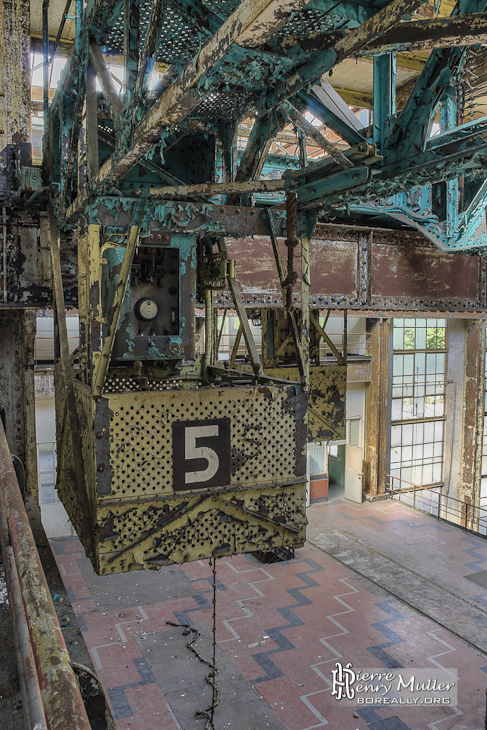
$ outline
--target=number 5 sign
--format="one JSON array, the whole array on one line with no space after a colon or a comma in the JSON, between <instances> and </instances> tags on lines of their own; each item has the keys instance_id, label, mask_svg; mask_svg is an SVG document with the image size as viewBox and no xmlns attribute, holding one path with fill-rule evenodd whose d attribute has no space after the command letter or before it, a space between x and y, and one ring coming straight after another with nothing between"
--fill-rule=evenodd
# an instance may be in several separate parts
<instances>
[{"instance_id":1,"label":"number 5 sign","mask_svg":"<svg viewBox=\"0 0 487 730\"><path fill-rule=\"evenodd\" d=\"M202 489L209 487L230 485L230 418L204 420L180 422L174 422L172 427L173 445L173 474L174 490Z\"/></svg>"}]
</instances>

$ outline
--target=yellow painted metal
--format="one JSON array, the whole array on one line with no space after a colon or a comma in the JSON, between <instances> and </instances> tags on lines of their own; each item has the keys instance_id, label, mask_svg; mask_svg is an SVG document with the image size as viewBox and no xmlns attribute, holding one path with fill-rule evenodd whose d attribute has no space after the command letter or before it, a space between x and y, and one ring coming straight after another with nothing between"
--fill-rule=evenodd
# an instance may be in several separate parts
<instances>
[{"instance_id":1,"label":"yellow painted metal","mask_svg":"<svg viewBox=\"0 0 487 730\"><path fill-rule=\"evenodd\" d=\"M282 385L187 389L177 388L161 392L139 391L109 393L109 377L102 399L95 403L88 387L76 382L77 404L83 426L82 446L94 515L95 569L100 573L116 572L253 550L265 550L275 546L302 546L305 538L305 500L306 396L297 385ZM173 423L225 419L230 421L230 483L219 487L174 491ZM62 500L83 541L82 510L70 476L73 467L71 449L60 449L59 488Z\"/></svg>"},{"instance_id":2,"label":"yellow painted metal","mask_svg":"<svg viewBox=\"0 0 487 730\"><path fill-rule=\"evenodd\" d=\"M307 237L302 237L301 240L301 346L303 373L303 379L306 387L309 387L310 371L310 361L309 357L310 345L310 310L309 306L310 288L310 267L309 260L310 242Z\"/></svg>"},{"instance_id":3,"label":"yellow painted metal","mask_svg":"<svg viewBox=\"0 0 487 730\"><path fill-rule=\"evenodd\" d=\"M234 268L228 267L227 273L253 366L254 377L245 379L253 384L232 383L230 371L208 375L206 369L214 358L214 317L211 293L208 289L205 355L177 365L162 361L145 362L143 373L121 362L110 362L110 350L105 346L107 371L101 391L102 326L111 323L102 273L104 262L100 226L79 224L80 371L74 384L76 408L81 428L81 445L90 509L83 508L76 485L72 435L67 405L61 389L56 405L58 440L58 493L84 545L93 544L92 560L96 571L103 574L275 547L301 547L305 539L307 393L297 381L257 384L256 373L261 367L260 358L252 339L245 334L247 316L235 281ZM201 480L208 458L201 454L213 451L218 456L218 477ZM211 435L187 436L188 430L210 429L217 424L218 444L198 441ZM118 301L122 302L129 266L121 276ZM131 229L131 242L135 246L137 229ZM91 525L86 527L86 513L90 513ZM117 324L114 318L110 329L113 335ZM215 376L221 380L207 384Z\"/></svg>"},{"instance_id":4,"label":"yellow painted metal","mask_svg":"<svg viewBox=\"0 0 487 730\"><path fill-rule=\"evenodd\" d=\"M139 240L140 224L130 228L130 233L119 277L119 279L109 317L107 334L104 340L101 354L96 363L94 377L93 391L94 397L100 397L103 391L104 382L108 368L117 329L119 324L122 305L126 294L127 286L135 251Z\"/></svg>"},{"instance_id":5,"label":"yellow painted metal","mask_svg":"<svg viewBox=\"0 0 487 730\"><path fill-rule=\"evenodd\" d=\"M319 324L319 319L313 311L310 312L310 317L313 324L320 336L325 340L340 364L344 364L346 361L346 357L340 353L331 339L325 331L326 323L324 328Z\"/></svg>"},{"instance_id":6,"label":"yellow painted metal","mask_svg":"<svg viewBox=\"0 0 487 730\"><path fill-rule=\"evenodd\" d=\"M347 365L325 365L315 366L310 367L310 378L308 408L308 441L329 440L340 440L345 438L345 406L347 375ZM265 368L265 374L271 377L277 377L293 381L299 379L299 372L296 366L282 366L278 368Z\"/></svg>"}]
</instances>

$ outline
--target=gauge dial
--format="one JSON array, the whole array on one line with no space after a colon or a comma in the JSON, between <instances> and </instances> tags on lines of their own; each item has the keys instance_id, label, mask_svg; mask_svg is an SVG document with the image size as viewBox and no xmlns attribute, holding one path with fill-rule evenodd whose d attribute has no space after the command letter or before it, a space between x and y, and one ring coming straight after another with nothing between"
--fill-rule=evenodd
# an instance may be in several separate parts
<instances>
[{"instance_id":1,"label":"gauge dial","mask_svg":"<svg viewBox=\"0 0 487 730\"><path fill-rule=\"evenodd\" d=\"M141 298L135 305L135 314L137 318L143 321L150 321L156 318L159 312L159 307L157 303L153 300L149 298Z\"/></svg>"}]
</instances>

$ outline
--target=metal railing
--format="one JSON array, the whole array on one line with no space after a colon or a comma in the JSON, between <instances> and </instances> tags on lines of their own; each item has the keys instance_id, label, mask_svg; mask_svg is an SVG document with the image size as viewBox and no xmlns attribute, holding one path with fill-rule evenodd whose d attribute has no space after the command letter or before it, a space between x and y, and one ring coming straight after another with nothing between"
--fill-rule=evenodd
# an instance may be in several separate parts
<instances>
[{"instance_id":1,"label":"metal railing","mask_svg":"<svg viewBox=\"0 0 487 730\"><path fill-rule=\"evenodd\" d=\"M349 334L347 337L347 347L348 357L366 357L370 355L370 333L365 333L361 334ZM219 344L219 354L224 360L232 351L238 334L237 330L230 332L223 332ZM320 343L320 358L325 362L335 355L334 354L329 344L321 340ZM343 353L343 335L339 334L331 334L330 338L338 351ZM254 338L258 347L261 345L261 333L260 328L252 327ZM237 355L241 356L245 355L247 351L243 337L239 341Z\"/></svg>"},{"instance_id":2,"label":"metal railing","mask_svg":"<svg viewBox=\"0 0 487 730\"><path fill-rule=\"evenodd\" d=\"M487 536L487 508L469 503L443 493L440 487L426 487L415 485L400 478L390 475L386 475L387 480L386 489L392 499L396 499L437 518L461 527L467 530L483 536Z\"/></svg>"},{"instance_id":3,"label":"metal railing","mask_svg":"<svg viewBox=\"0 0 487 730\"><path fill-rule=\"evenodd\" d=\"M352 357L354 356L359 357L370 356L370 333L347 333L347 356ZM329 337L339 352L343 352L344 340L343 334L335 333L330 333ZM320 357L328 357L333 354L331 349L327 342L320 340Z\"/></svg>"},{"instance_id":4,"label":"metal railing","mask_svg":"<svg viewBox=\"0 0 487 730\"><path fill-rule=\"evenodd\" d=\"M11 457L2 421L0 418L0 542L5 568L9 601L14 632L15 649L23 703L24 720L26 727L38 730L87 730L91 728L76 677L66 647L38 553Z\"/></svg>"}]
</instances>

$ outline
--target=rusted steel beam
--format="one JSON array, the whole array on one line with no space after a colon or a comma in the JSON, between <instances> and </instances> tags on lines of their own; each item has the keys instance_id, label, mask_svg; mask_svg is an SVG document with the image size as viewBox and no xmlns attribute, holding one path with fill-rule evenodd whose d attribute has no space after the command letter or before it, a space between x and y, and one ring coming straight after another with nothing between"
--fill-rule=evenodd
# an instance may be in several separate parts
<instances>
[{"instance_id":1,"label":"rusted steel beam","mask_svg":"<svg viewBox=\"0 0 487 730\"><path fill-rule=\"evenodd\" d=\"M480 492L484 413L485 391L485 383L484 370L486 346L485 323L478 321L469 323L466 332L466 341L464 375L464 399L462 432L462 457L460 497L466 502L468 498L472 504L478 503Z\"/></svg>"},{"instance_id":2,"label":"rusted steel beam","mask_svg":"<svg viewBox=\"0 0 487 730\"><path fill-rule=\"evenodd\" d=\"M163 198L168 199L180 199L186 197L197 197L203 195L236 194L259 192L271 192L285 190L285 181L281 179L279 180L254 180L242 182L206 183L187 185L178 185L148 189L151 199ZM136 192L147 194L147 189L141 189Z\"/></svg>"},{"instance_id":3,"label":"rusted steel beam","mask_svg":"<svg viewBox=\"0 0 487 730\"><path fill-rule=\"evenodd\" d=\"M213 292L210 288L206 288L204 292L205 308L205 343L204 366L204 374L207 378L207 372L209 367L215 364L215 344L214 340L215 326L215 319L213 301Z\"/></svg>"},{"instance_id":4,"label":"rusted steel beam","mask_svg":"<svg viewBox=\"0 0 487 730\"><path fill-rule=\"evenodd\" d=\"M353 167L353 163L342 153L338 146L330 141L293 106L288 102L284 102L281 106L290 120L309 137L315 142L337 162L341 167L345 169Z\"/></svg>"},{"instance_id":5,"label":"rusted steel beam","mask_svg":"<svg viewBox=\"0 0 487 730\"><path fill-rule=\"evenodd\" d=\"M266 158L271 146L272 141L276 136L284 125L285 119L278 119L275 112L273 111L255 120L235 178L236 182L241 182L258 179L261 173ZM228 195L227 203L233 205L241 201L238 193Z\"/></svg>"},{"instance_id":6,"label":"rusted steel beam","mask_svg":"<svg viewBox=\"0 0 487 730\"><path fill-rule=\"evenodd\" d=\"M482 44L486 43L487 31L487 20L484 13L473 13L460 16L407 22L402 22L368 44L367 48L360 52L360 55L368 55L372 52L381 53L395 51L418 51L444 47ZM305 38L299 38L291 36L282 38L279 42L282 47L288 50L299 44L300 48L304 51L311 52L331 47L344 37L344 31L335 31L331 33L316 33L309 35Z\"/></svg>"},{"instance_id":7,"label":"rusted steel beam","mask_svg":"<svg viewBox=\"0 0 487 730\"><path fill-rule=\"evenodd\" d=\"M139 63L140 23L140 11L139 0L125 0L124 5L125 9L124 24L124 98L128 104L131 101L136 83Z\"/></svg>"},{"instance_id":8,"label":"rusted steel beam","mask_svg":"<svg viewBox=\"0 0 487 730\"><path fill-rule=\"evenodd\" d=\"M380 320L369 320L367 324L370 334L370 345L372 358L371 381L366 391L365 434L363 476L363 485L366 495L370 498L385 493L386 477L387 443L387 400L389 380L389 337L391 320L381 318Z\"/></svg>"},{"instance_id":9,"label":"rusted steel beam","mask_svg":"<svg viewBox=\"0 0 487 730\"><path fill-rule=\"evenodd\" d=\"M98 185L106 181L114 183L124 174L158 141L160 130L169 125L175 125L187 116L201 101L206 93L197 89L198 82L220 61L234 43L251 47L262 45L284 25L293 11L299 10L307 0L244 0L238 8L225 22L198 54L196 62L191 62L180 74L174 82L147 113L135 130L133 147L130 151L117 160L112 157L103 165L96 180Z\"/></svg>"},{"instance_id":10,"label":"rusted steel beam","mask_svg":"<svg viewBox=\"0 0 487 730\"><path fill-rule=\"evenodd\" d=\"M9 600L9 606L13 630L14 643L19 680L22 698L24 719L26 727L37 727L41 730L45 730L46 722L37 674L24 607L22 601L19 578L12 546L11 547L6 507L2 492L0 495L0 546L4 564Z\"/></svg>"},{"instance_id":11,"label":"rusted steel beam","mask_svg":"<svg viewBox=\"0 0 487 730\"><path fill-rule=\"evenodd\" d=\"M337 359L338 364L345 364L345 360L343 356L338 350L331 339L328 335L323 327L319 323L319 319L312 310L310 316L314 326L317 330L320 335L325 341L328 345L334 354Z\"/></svg>"},{"instance_id":12,"label":"rusted steel beam","mask_svg":"<svg viewBox=\"0 0 487 730\"><path fill-rule=\"evenodd\" d=\"M467 46L487 43L487 18L485 13L473 13L464 15L438 19L414 21L405 23L401 23L370 43L361 54L390 52L400 50L417 51L430 50L437 48L460 46Z\"/></svg>"},{"instance_id":13,"label":"rusted steel beam","mask_svg":"<svg viewBox=\"0 0 487 730\"><path fill-rule=\"evenodd\" d=\"M51 261L52 265L54 302L59 340L60 356L58 366L61 371L67 406L75 472L74 476L83 515L83 526L87 543L87 552L90 553L92 549L91 516L91 509L86 482L83 456L81 448L82 441L74 387L74 378L70 359L67 332L59 247L59 239L54 214L51 208L49 212Z\"/></svg>"},{"instance_id":14,"label":"rusted steel beam","mask_svg":"<svg viewBox=\"0 0 487 730\"><path fill-rule=\"evenodd\" d=\"M417 9L426 0L393 0L387 5L357 28L350 31L347 35L336 42L332 48L326 48L315 52L308 63L302 65L297 72L274 89L257 104L260 113L280 105L290 97L313 84L325 73L341 61L360 52L366 45L399 23L404 15Z\"/></svg>"},{"instance_id":15,"label":"rusted steel beam","mask_svg":"<svg viewBox=\"0 0 487 730\"><path fill-rule=\"evenodd\" d=\"M150 17L148 30L146 35L144 47L140 56L133 98L136 104L142 91L146 91L149 78L155 62L155 54L163 27L163 23L161 18L161 14L164 10L166 5L165 0L155 0Z\"/></svg>"},{"instance_id":16,"label":"rusted steel beam","mask_svg":"<svg viewBox=\"0 0 487 730\"><path fill-rule=\"evenodd\" d=\"M310 241L308 237L302 235L301 240L301 348L304 372L303 379L303 384L305 388L309 388L310 382L310 361L309 357L310 345L310 262L309 258L310 248Z\"/></svg>"},{"instance_id":17,"label":"rusted steel beam","mask_svg":"<svg viewBox=\"0 0 487 730\"><path fill-rule=\"evenodd\" d=\"M64 641L37 550L27 514L15 473L3 425L0 420L0 470L1 498L4 508L0 512L3 537L7 530L18 575L21 598L28 626L45 716L49 730L91 730L79 688Z\"/></svg>"},{"instance_id":18,"label":"rusted steel beam","mask_svg":"<svg viewBox=\"0 0 487 730\"><path fill-rule=\"evenodd\" d=\"M122 102L117 92L113 81L100 48L94 39L90 39L90 59L97 75L105 99L115 121L121 112L122 108Z\"/></svg>"},{"instance_id":19,"label":"rusted steel beam","mask_svg":"<svg viewBox=\"0 0 487 730\"><path fill-rule=\"evenodd\" d=\"M96 84L96 77L93 65L88 62L86 84L86 144L87 166L88 180L92 180L99 171L98 119L98 110ZM80 161L78 167L78 185L81 186Z\"/></svg>"},{"instance_id":20,"label":"rusted steel beam","mask_svg":"<svg viewBox=\"0 0 487 730\"><path fill-rule=\"evenodd\" d=\"M281 289L284 310L287 310L288 317L296 351L297 361L299 373L301 378L305 378L306 374L305 361L305 357L294 311L287 307L287 289L285 283L286 277L278 242L273 214L267 207L266 214L269 225L269 232Z\"/></svg>"},{"instance_id":21,"label":"rusted steel beam","mask_svg":"<svg viewBox=\"0 0 487 730\"><path fill-rule=\"evenodd\" d=\"M319 224L310 245L311 286L310 307L340 307L362 311L386 309L457 312L486 312L485 305L486 282L482 275L485 257L441 252L419 235L413 232L376 230L366 250L361 252L360 240L363 236L363 228ZM239 261L237 277L243 293L245 306L277 308L281 306L281 288L275 267L275 259L268 233L261 236L227 240L229 255ZM217 306L230 306L230 296L223 292L217 292ZM282 253L284 249L281 232L279 242Z\"/></svg>"}]
</instances>

